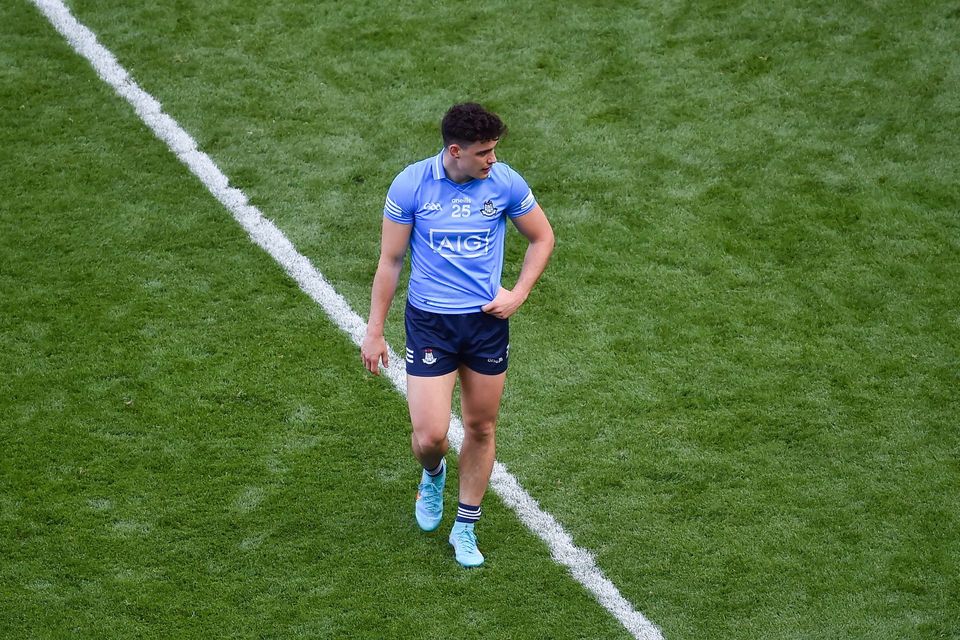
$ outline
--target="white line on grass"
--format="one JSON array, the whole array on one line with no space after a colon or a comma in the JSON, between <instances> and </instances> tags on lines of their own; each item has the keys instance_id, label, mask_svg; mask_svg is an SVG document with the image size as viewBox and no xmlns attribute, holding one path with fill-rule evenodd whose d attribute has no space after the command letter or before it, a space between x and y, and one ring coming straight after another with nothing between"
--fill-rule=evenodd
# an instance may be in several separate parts
<instances>
[{"instance_id":1,"label":"white line on grass","mask_svg":"<svg viewBox=\"0 0 960 640\"><path fill-rule=\"evenodd\" d=\"M99 76L133 107L142 120L202 182L214 197L228 209L254 242L269 254L359 347L365 331L365 322L332 287L306 257L300 254L284 234L254 206L250 205L245 193L229 185L228 179L205 152L198 150L196 142L178 123L162 111L160 103L139 87L110 51L97 42L95 34L75 18L60 0L31 0L79 54L90 62ZM632 606L598 567L591 553L576 546L571 537L552 515L543 510L501 462L495 462L490 485L504 502L517 513L521 521L547 544L555 561L567 568L576 580L592 592L601 604L639 640L663 640L659 629ZM402 394L407 395L403 361L390 349L389 356L391 365L386 371L387 377ZM449 438L455 449L459 452L463 437L462 423L455 415L451 420Z\"/></svg>"}]
</instances>

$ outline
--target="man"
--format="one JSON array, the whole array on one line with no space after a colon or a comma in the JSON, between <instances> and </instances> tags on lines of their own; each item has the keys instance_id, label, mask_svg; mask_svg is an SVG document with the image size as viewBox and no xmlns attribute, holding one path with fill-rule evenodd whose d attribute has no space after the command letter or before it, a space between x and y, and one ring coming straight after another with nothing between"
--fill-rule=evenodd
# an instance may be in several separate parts
<instances>
[{"instance_id":1,"label":"man","mask_svg":"<svg viewBox=\"0 0 960 640\"><path fill-rule=\"evenodd\" d=\"M386 198L379 263L372 287L370 315L360 353L365 367L374 374L389 364L384 334L385 319L394 296L408 245L411 253L411 271L405 315L407 391L412 428L412 451L423 468L415 506L415 517L422 530L433 531L441 524L446 468L447 437L454 386L459 377L464 435L459 461L459 506L449 538L459 564L471 568L483 564L474 529L495 459L495 427L504 386L509 353L508 319L524 302L546 266L555 243L552 228L524 179L510 167L497 161L495 148L507 129L498 116L473 103L453 105L440 123L444 146L438 155L407 166L394 180ZM507 217L529 242L518 280L511 290L500 286Z\"/></svg>"}]
</instances>

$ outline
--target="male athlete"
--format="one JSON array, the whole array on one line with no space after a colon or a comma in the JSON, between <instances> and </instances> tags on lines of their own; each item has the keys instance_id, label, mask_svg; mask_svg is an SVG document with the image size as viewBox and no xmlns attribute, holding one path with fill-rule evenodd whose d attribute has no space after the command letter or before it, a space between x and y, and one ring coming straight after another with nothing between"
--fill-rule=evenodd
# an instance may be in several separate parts
<instances>
[{"instance_id":1,"label":"male athlete","mask_svg":"<svg viewBox=\"0 0 960 640\"><path fill-rule=\"evenodd\" d=\"M509 353L508 319L524 302L546 266L555 244L552 228L524 179L508 166L497 161L495 148L507 129L498 116L471 102L451 107L440 123L444 148L436 155L406 167L394 180L388 192L384 210L380 259L372 287L370 315L360 353L365 367L374 374L389 362L384 335L385 319L394 296L408 246L411 253L411 270L405 315L407 391L412 428L412 452L423 467L414 512L420 528L429 532L439 527L442 516L452 392L459 377L461 387L461 412L465 432L459 459L459 506L449 538L457 561L466 568L483 564L474 531L495 458L495 427L505 380ZM507 217L529 242L519 277L512 290L500 286Z\"/></svg>"}]
</instances>

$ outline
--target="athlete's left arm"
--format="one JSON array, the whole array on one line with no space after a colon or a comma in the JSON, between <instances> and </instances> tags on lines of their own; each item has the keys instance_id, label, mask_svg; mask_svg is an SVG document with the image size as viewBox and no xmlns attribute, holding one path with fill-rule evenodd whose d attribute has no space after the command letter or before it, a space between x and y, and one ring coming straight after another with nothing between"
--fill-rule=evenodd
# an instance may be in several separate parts
<instances>
[{"instance_id":1,"label":"athlete's left arm","mask_svg":"<svg viewBox=\"0 0 960 640\"><path fill-rule=\"evenodd\" d=\"M499 318L509 318L523 304L545 269L553 250L555 242L553 230L541 207L538 203L531 211L512 220L517 229L529 242L518 279L513 289L501 288L495 299L483 307L483 311Z\"/></svg>"}]
</instances>

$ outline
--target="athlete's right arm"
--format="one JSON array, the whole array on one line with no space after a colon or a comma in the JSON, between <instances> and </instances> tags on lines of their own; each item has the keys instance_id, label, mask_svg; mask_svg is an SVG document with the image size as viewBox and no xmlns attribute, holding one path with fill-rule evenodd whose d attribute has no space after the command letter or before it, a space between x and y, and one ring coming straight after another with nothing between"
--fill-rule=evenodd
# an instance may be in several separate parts
<instances>
[{"instance_id":1,"label":"athlete's right arm","mask_svg":"<svg viewBox=\"0 0 960 640\"><path fill-rule=\"evenodd\" d=\"M410 240L412 225L399 223L385 217L383 221L380 258L372 286L370 312L365 336L361 348L361 357L365 368L375 375L379 375L379 365L381 361L384 367L389 366L387 345L384 336L384 327L388 311L394 297L404 259Z\"/></svg>"}]
</instances>

